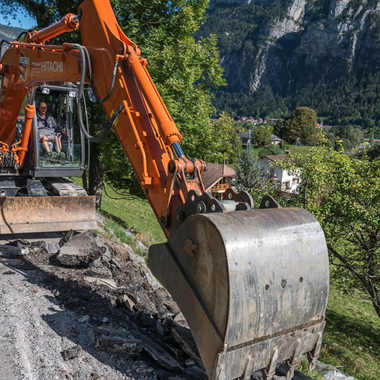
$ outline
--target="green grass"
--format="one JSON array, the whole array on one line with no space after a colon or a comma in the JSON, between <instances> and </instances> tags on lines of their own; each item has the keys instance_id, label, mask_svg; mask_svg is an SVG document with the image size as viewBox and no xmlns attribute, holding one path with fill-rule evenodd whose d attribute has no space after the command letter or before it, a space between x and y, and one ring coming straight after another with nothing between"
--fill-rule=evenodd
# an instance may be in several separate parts
<instances>
[{"instance_id":1,"label":"green grass","mask_svg":"<svg viewBox=\"0 0 380 380\"><path fill-rule=\"evenodd\" d=\"M313 147L309 146L301 146L291 145L287 144L286 146L286 150L290 150L292 154L297 154L302 156L308 154L310 150Z\"/></svg>"},{"instance_id":2,"label":"green grass","mask_svg":"<svg viewBox=\"0 0 380 380\"><path fill-rule=\"evenodd\" d=\"M358 291L354 291L349 295L342 292L333 285L331 285L328 306L326 316L326 325L323 337L323 343L319 360L324 363L335 367L340 371L345 373L359 380L380 380L380 320L374 310L371 303L363 294ZM318 365L315 371L308 371L308 365L307 360L302 360L298 370L308 375L317 380L323 380L323 373L318 370Z\"/></svg>"},{"instance_id":3,"label":"green grass","mask_svg":"<svg viewBox=\"0 0 380 380\"><path fill-rule=\"evenodd\" d=\"M103 191L101 207L101 214L107 218L112 220L124 228L128 229L131 232L148 247L153 244L160 243L166 241L165 236L147 200L136 197L132 197L128 196L126 200L108 187L106 187L107 194Z\"/></svg>"},{"instance_id":4,"label":"green grass","mask_svg":"<svg viewBox=\"0 0 380 380\"><path fill-rule=\"evenodd\" d=\"M333 365L342 371L360 380L376 380L380 379L380 320L375 311L370 300L365 298L364 294L354 290L350 295L344 294L333 286L331 286L326 319L326 326L323 338L323 346L320 358L322 362Z\"/></svg>"}]
</instances>

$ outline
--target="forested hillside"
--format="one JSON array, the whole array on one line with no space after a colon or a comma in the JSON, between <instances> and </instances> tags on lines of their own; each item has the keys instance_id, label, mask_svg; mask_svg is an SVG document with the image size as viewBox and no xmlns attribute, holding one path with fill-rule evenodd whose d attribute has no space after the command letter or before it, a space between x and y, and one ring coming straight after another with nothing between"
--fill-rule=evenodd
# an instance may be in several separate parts
<instances>
[{"instance_id":1,"label":"forested hillside","mask_svg":"<svg viewBox=\"0 0 380 380\"><path fill-rule=\"evenodd\" d=\"M314 108L326 124L343 125L350 124L358 126L368 132L373 131L376 135L380 136L380 119L378 95L380 91L379 70L380 54L379 44L380 34L379 2L371 0L291 0L263 1L233 0L227 1L211 0L206 21L199 32L198 37L215 33L218 37L221 59L228 85L216 93L215 104L219 112L223 110L241 116L282 117L299 106L304 105Z\"/></svg>"}]
</instances>

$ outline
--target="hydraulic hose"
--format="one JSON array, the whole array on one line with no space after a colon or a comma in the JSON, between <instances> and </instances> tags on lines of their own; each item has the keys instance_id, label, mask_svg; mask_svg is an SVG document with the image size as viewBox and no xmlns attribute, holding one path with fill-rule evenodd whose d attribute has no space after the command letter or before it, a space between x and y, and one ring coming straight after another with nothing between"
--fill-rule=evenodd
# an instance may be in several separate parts
<instances>
[{"instance_id":1,"label":"hydraulic hose","mask_svg":"<svg viewBox=\"0 0 380 380\"><path fill-rule=\"evenodd\" d=\"M100 134L96 136L91 136L86 129L83 122L82 101L86 71L86 49L81 45L77 44L73 44L74 48L78 49L81 59L81 69L79 85L79 94L77 100L77 115L80 128L86 139L92 142L97 142L102 140L110 131L124 107L122 103L118 108L117 108L109 121L106 126ZM111 92L112 88L108 91ZM89 57L87 51L87 55L89 59ZM116 75L116 70L114 70L114 71ZM113 82L114 84L114 77ZM89 74L92 75L92 73Z\"/></svg>"},{"instance_id":2,"label":"hydraulic hose","mask_svg":"<svg viewBox=\"0 0 380 380\"><path fill-rule=\"evenodd\" d=\"M88 69L91 85L92 90L95 97L97 101L101 102L105 102L109 97L112 93L115 81L118 63L118 59L116 57L115 63L113 69L111 82L109 90L107 94L104 98L100 98L96 93L92 78L92 69L91 60L88 51L86 47L82 46L83 51L84 50L88 66Z\"/></svg>"}]
</instances>

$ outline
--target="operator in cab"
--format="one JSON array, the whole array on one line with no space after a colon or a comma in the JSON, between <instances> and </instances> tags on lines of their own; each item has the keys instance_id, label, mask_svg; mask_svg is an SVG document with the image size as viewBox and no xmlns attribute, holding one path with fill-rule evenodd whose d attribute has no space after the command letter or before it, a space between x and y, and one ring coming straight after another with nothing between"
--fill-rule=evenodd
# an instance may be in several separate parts
<instances>
[{"instance_id":1,"label":"operator in cab","mask_svg":"<svg viewBox=\"0 0 380 380\"><path fill-rule=\"evenodd\" d=\"M47 104L41 100L37 108L37 125L39 136L39 140L42 144L44 149L49 156L56 152L57 157L65 154L61 152L62 144L60 135L66 136L66 130L59 126L54 117L47 113ZM53 146L55 151L53 153Z\"/></svg>"}]
</instances>

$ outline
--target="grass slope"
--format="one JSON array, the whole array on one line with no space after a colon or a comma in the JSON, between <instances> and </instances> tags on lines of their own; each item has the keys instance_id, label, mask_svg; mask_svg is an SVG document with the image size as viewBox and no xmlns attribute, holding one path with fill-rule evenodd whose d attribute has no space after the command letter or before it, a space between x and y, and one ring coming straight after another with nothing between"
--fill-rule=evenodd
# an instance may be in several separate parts
<instances>
[{"instance_id":1,"label":"grass slope","mask_svg":"<svg viewBox=\"0 0 380 380\"><path fill-rule=\"evenodd\" d=\"M323 341L323 346L320 358L322 362L335 366L340 370L360 380L380 380L380 320L377 316L370 301L359 291L354 291L350 294L343 293L332 284L330 292L327 314L327 321ZM139 198L132 198L115 200L104 194L102 202L103 215L107 215L123 227L133 231L135 235L147 245L165 241L164 235L147 201ZM108 188L107 193L112 197L121 197ZM321 375L311 371L310 375L321 380ZM301 367L304 372L306 367Z\"/></svg>"},{"instance_id":2,"label":"grass slope","mask_svg":"<svg viewBox=\"0 0 380 380\"><path fill-rule=\"evenodd\" d=\"M335 366L344 372L360 380L376 380L380 379L380 321L373 308L371 301L358 291L354 291L350 294L344 294L332 284L330 292L327 314L327 319L323 342L323 348L320 360L324 362Z\"/></svg>"},{"instance_id":3,"label":"grass slope","mask_svg":"<svg viewBox=\"0 0 380 380\"><path fill-rule=\"evenodd\" d=\"M102 214L135 234L135 236L147 246L165 241L165 236L147 200L132 196L123 197L117 194L106 185L106 192L103 192L102 198L101 211Z\"/></svg>"}]
</instances>

